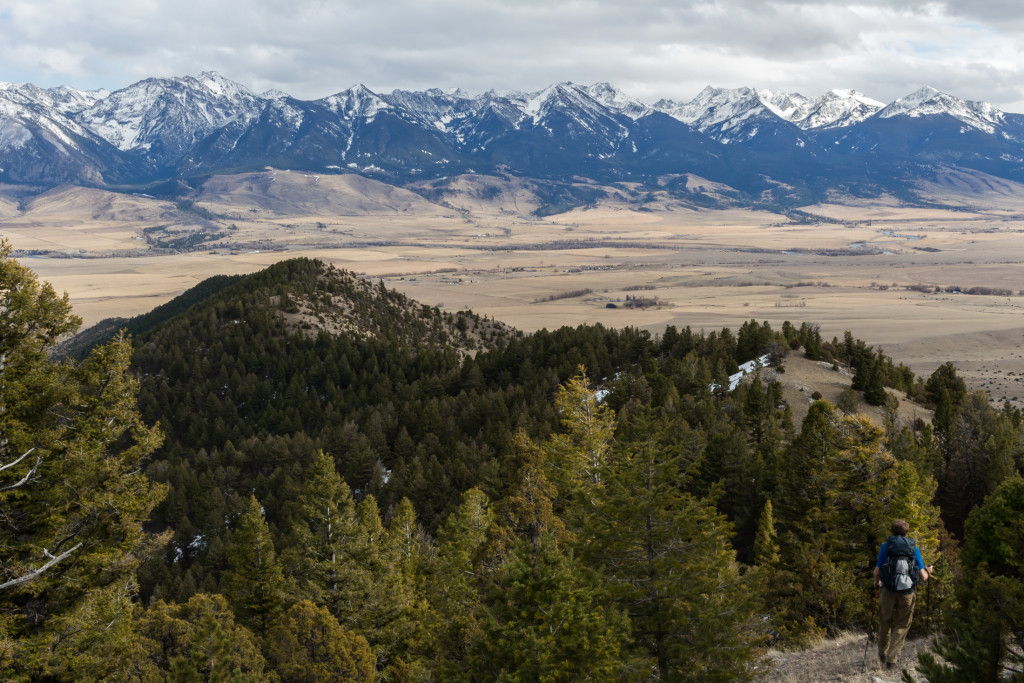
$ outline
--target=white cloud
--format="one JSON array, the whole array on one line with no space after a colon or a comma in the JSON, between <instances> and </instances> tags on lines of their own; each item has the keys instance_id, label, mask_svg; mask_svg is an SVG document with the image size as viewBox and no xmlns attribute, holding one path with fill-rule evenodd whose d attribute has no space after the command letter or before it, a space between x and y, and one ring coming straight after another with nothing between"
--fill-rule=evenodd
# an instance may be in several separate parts
<instances>
[{"instance_id":1,"label":"white cloud","mask_svg":"<svg viewBox=\"0 0 1024 683\"><path fill-rule=\"evenodd\" d=\"M924 2L897 0L861 0L856 4L802 0L377 0L251 0L245 4L220 0L9 0L0 2L0 80L115 88L147 76L183 75L211 68L258 91L276 88L304 98L322 97L359 82L382 92L394 88L539 89L555 81L609 81L641 99L690 99L703 85L766 87L815 95L835 87L853 87L881 100L892 100L926 83L960 96L987 100L1010 110L1024 111L1024 97L1020 69L1024 15L1011 0Z\"/></svg>"}]
</instances>

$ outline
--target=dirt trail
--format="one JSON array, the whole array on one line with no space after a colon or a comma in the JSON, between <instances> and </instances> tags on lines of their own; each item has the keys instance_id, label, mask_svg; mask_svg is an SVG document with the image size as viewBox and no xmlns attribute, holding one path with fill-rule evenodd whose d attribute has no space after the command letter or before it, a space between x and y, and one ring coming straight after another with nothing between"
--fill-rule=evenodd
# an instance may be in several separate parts
<instances>
[{"instance_id":1,"label":"dirt trail","mask_svg":"<svg viewBox=\"0 0 1024 683\"><path fill-rule=\"evenodd\" d=\"M770 651L766 660L767 671L756 680L760 682L785 683L895 683L901 680L902 670L888 670L880 664L877 656L876 641L867 642L867 636L863 634L850 634L842 637L826 641L817 646L804 650L789 652ZM917 653L930 649L930 640L923 638L907 642L901 657L902 666L907 667L915 681L922 680L913 668L917 661Z\"/></svg>"}]
</instances>

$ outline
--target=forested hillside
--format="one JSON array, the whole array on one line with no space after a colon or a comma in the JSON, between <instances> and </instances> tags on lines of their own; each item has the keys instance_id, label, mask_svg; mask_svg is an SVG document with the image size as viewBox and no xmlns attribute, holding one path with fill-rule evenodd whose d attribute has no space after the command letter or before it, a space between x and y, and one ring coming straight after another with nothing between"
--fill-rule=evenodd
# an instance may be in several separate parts
<instances>
[{"instance_id":1,"label":"forested hillside","mask_svg":"<svg viewBox=\"0 0 1024 683\"><path fill-rule=\"evenodd\" d=\"M823 341L814 324L747 323L707 334L669 327L661 334L592 325L524 335L470 312L444 313L312 260L286 261L251 276L211 283L152 315L125 323L133 338L116 337L76 360L57 362L46 355L75 324L69 306L6 254L0 255L0 643L0 667L14 680L620 680L725 681L750 679L761 671L767 645L797 647L818 635L868 627L871 617L871 570L892 518L905 518L936 575L914 628L952 634L941 649L954 670L929 662L930 680L956 680L957 671L1019 670L1022 640L1024 420L1017 410L992 408L985 394L970 392L950 363L923 379L853 336ZM819 400L797 425L776 381L791 353L853 367L855 386L839 407ZM895 416L897 393L935 408L935 424L901 424ZM724 388L739 364L766 354L772 363L730 392ZM856 414L860 400L889 407L883 425ZM999 608L977 607L998 589Z\"/></svg>"}]
</instances>

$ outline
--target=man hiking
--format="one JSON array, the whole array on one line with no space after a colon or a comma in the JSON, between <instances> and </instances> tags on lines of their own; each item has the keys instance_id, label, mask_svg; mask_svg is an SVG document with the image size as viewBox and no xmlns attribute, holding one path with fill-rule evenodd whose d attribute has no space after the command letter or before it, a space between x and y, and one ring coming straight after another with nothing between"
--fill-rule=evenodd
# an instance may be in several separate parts
<instances>
[{"instance_id":1,"label":"man hiking","mask_svg":"<svg viewBox=\"0 0 1024 683\"><path fill-rule=\"evenodd\" d=\"M915 590L919 581L927 581L934 566L926 566L914 540L907 537L910 525L904 520L895 520L891 527L892 534L881 546L874 571L875 587L882 588L879 598L879 625L878 644L879 660L890 669L895 668L909 630L915 604Z\"/></svg>"}]
</instances>

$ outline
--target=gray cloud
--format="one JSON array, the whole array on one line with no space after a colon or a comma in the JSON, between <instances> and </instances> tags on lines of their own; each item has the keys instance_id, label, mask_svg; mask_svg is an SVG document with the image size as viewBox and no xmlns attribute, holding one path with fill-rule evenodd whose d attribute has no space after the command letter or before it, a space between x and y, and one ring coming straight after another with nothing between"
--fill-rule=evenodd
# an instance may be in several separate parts
<instances>
[{"instance_id":1,"label":"gray cloud","mask_svg":"<svg viewBox=\"0 0 1024 683\"><path fill-rule=\"evenodd\" d=\"M907 2L903 0L861 0L856 5L808 0L516 0L380 0L376 3L348 0L251 0L244 4L214 0L179 0L175 3L135 0L0 0L0 80L115 88L147 76L183 75L211 68L258 91L274 87L304 98L322 97L359 82L379 91L395 88L538 89L557 81L610 81L638 99L690 99L703 85L766 87L815 95L834 87L853 87L881 100L892 100L926 83L960 96L986 100L1013 111L1024 111L1024 94L1020 87L1020 13L1010 0Z\"/></svg>"}]
</instances>

